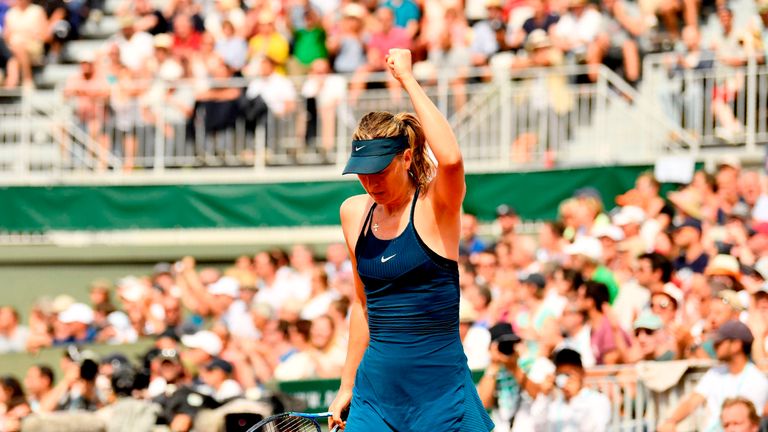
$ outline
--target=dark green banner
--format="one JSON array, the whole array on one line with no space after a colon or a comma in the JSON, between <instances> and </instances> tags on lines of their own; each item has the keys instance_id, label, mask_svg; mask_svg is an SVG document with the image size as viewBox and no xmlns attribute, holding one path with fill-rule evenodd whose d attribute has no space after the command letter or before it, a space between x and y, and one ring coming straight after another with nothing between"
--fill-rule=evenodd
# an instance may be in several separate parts
<instances>
[{"instance_id":1,"label":"dark green banner","mask_svg":"<svg viewBox=\"0 0 768 432\"><path fill-rule=\"evenodd\" d=\"M136 229L278 227L339 225L338 209L344 198L363 191L358 182L342 181L263 184L209 184L187 185L0 187L0 230L11 232L42 232L50 230L111 230ZM496 205L504 203L514 206L523 218L529 220L551 219L556 216L558 204L579 188L591 185L601 192L607 207L612 207L614 197L632 187L635 177L648 167L632 166L577 169L519 173L475 174L467 176L468 193L465 202L465 209L485 220L493 219Z\"/></svg>"}]
</instances>

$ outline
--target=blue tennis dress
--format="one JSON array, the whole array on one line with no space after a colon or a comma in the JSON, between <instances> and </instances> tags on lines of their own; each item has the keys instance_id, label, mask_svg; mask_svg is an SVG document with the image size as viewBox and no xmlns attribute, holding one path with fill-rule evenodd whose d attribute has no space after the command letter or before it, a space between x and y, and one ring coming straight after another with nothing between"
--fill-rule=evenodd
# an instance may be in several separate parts
<instances>
[{"instance_id":1,"label":"blue tennis dress","mask_svg":"<svg viewBox=\"0 0 768 432\"><path fill-rule=\"evenodd\" d=\"M409 224L402 234L392 240L381 240L374 236L369 227L375 205L370 208L356 245L357 269L366 292L370 341L357 370L350 412L346 427L347 432L411 431L418 432L485 432L493 429L493 424L482 405L472 380L459 336L458 325L459 288L457 263L438 255L423 242L414 228L413 216L418 193L417 189L411 206Z\"/></svg>"}]
</instances>

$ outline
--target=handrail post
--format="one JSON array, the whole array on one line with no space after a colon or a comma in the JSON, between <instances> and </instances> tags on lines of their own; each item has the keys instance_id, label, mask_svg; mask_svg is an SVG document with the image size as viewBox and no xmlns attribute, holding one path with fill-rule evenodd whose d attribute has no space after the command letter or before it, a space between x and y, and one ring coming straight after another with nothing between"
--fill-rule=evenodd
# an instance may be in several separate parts
<instances>
[{"instance_id":1,"label":"handrail post","mask_svg":"<svg viewBox=\"0 0 768 432\"><path fill-rule=\"evenodd\" d=\"M746 148L747 154L753 154L756 150L756 137L757 93L757 65L755 55L748 56L747 71L747 82L746 131Z\"/></svg>"},{"instance_id":2,"label":"handrail post","mask_svg":"<svg viewBox=\"0 0 768 432\"><path fill-rule=\"evenodd\" d=\"M29 169L31 144L31 123L32 113L30 96L33 90L23 87L21 91L21 104L20 108L21 120L19 139L19 152L15 167L15 171L21 175L28 173Z\"/></svg>"},{"instance_id":3,"label":"handrail post","mask_svg":"<svg viewBox=\"0 0 768 432\"><path fill-rule=\"evenodd\" d=\"M499 105L500 126L499 153L503 161L503 167L511 168L513 164L511 155L512 137L512 124L513 118L512 114L511 87L511 77L505 74L497 82L493 82L489 85L499 85L499 95L496 103Z\"/></svg>"},{"instance_id":4,"label":"handrail post","mask_svg":"<svg viewBox=\"0 0 768 432\"><path fill-rule=\"evenodd\" d=\"M166 119L166 110L161 108L159 111L155 129L153 172L159 175L165 170L165 129L167 124ZM169 84L162 84L163 89L163 94L167 94Z\"/></svg>"},{"instance_id":5,"label":"handrail post","mask_svg":"<svg viewBox=\"0 0 768 432\"><path fill-rule=\"evenodd\" d=\"M604 165L608 160L608 155L607 153L609 145L606 140L604 120L605 120L608 92L607 80L603 68L599 69L596 91L596 110L595 112L596 126L598 145L596 146L599 150L599 155L597 155L597 160Z\"/></svg>"}]
</instances>

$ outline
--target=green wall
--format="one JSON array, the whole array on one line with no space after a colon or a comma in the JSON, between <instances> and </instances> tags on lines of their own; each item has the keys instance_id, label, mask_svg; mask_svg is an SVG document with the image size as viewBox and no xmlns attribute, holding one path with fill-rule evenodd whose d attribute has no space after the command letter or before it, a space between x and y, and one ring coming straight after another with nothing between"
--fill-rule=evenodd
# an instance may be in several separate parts
<instances>
[{"instance_id":1,"label":"green wall","mask_svg":"<svg viewBox=\"0 0 768 432\"><path fill-rule=\"evenodd\" d=\"M355 181L324 181L265 184L212 184L182 185L7 187L0 188L0 230L11 232L42 232L50 230L117 230L124 229L280 227L338 225L338 207L345 198L363 190ZM649 167L625 166L514 173L472 174L466 177L468 190L464 210L477 214L483 220L492 220L496 205L503 203L512 204L525 220L550 219L555 217L559 203L580 187L591 186L600 190L609 208L614 197L632 187L635 177Z\"/></svg>"}]
</instances>

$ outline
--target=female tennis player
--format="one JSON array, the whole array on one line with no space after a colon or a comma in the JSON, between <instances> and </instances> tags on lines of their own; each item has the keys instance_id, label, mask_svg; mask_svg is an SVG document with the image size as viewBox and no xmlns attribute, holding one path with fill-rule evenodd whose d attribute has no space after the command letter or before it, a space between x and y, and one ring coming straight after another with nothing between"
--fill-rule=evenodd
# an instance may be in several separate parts
<instances>
[{"instance_id":1,"label":"female tennis player","mask_svg":"<svg viewBox=\"0 0 768 432\"><path fill-rule=\"evenodd\" d=\"M410 50L391 49L386 60L391 73L408 93L416 114L372 112L362 118L353 135L352 152L343 174L356 173L367 194L351 197L342 204L340 212L343 231L354 264L356 295L351 313L349 345L339 393L329 409L334 413L328 425L341 424L348 432L391 431L489 431L493 425L482 405L472 381L460 340L458 327L459 286L457 265L461 206L465 191L463 162L459 147L449 124L413 77ZM338 414L351 403L349 417L344 423ZM428 154L428 144L437 162L435 167Z\"/></svg>"}]
</instances>

